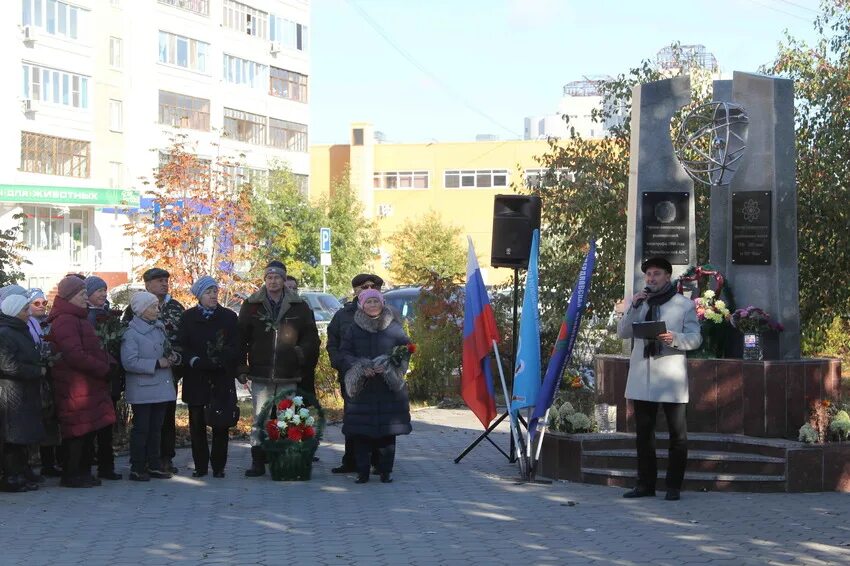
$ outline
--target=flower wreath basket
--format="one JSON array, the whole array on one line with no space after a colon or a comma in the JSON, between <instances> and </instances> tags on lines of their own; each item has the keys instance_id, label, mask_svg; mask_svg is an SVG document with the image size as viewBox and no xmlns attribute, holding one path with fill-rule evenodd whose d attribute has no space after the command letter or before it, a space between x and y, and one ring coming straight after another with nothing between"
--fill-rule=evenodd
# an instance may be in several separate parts
<instances>
[{"instance_id":1,"label":"flower wreath basket","mask_svg":"<svg viewBox=\"0 0 850 566\"><path fill-rule=\"evenodd\" d=\"M311 477L313 458L326 425L325 414L317 400L311 396L300 391L287 390L279 393L265 404L255 424L260 430L261 446L265 452L272 480L277 481L308 481Z\"/></svg>"}]
</instances>

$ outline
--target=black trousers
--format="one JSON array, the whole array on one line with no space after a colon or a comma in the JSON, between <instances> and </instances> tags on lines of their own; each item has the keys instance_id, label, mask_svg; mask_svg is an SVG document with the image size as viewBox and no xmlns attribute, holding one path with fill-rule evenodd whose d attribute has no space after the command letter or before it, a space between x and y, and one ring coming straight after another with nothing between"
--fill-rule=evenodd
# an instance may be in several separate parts
<instances>
[{"instance_id":1,"label":"black trousers","mask_svg":"<svg viewBox=\"0 0 850 566\"><path fill-rule=\"evenodd\" d=\"M191 405L189 409L189 425L193 459L196 471L206 473L210 464L214 472L223 471L226 465L228 449L229 431L228 427L212 427L212 447L211 451L207 439L207 424L205 418L204 406Z\"/></svg>"},{"instance_id":2,"label":"black trousers","mask_svg":"<svg viewBox=\"0 0 850 566\"><path fill-rule=\"evenodd\" d=\"M396 436L387 436L375 438L357 435L351 437L354 448L355 468L359 474L368 474L370 470L370 464L375 465L380 473L388 473L392 472L394 463L396 443ZM377 453L377 462L373 461L373 453Z\"/></svg>"},{"instance_id":3,"label":"black trousers","mask_svg":"<svg viewBox=\"0 0 850 566\"><path fill-rule=\"evenodd\" d=\"M93 431L81 436L67 438L63 438L62 444L65 457L65 464L63 470L63 477L67 479L89 476L91 472L91 466L93 457L95 432Z\"/></svg>"},{"instance_id":4,"label":"black trousers","mask_svg":"<svg viewBox=\"0 0 850 566\"><path fill-rule=\"evenodd\" d=\"M27 469L28 459L28 446L19 444L5 443L3 447L2 462L2 471L7 482L12 478L23 475Z\"/></svg>"},{"instance_id":5,"label":"black trousers","mask_svg":"<svg viewBox=\"0 0 850 566\"><path fill-rule=\"evenodd\" d=\"M687 461L687 438L686 403L663 403L633 400L637 436L636 440L638 461L638 486L651 490L655 489L657 477L656 444L655 430L659 405L663 408L668 426L669 435L668 461L665 486L669 489L681 489Z\"/></svg>"},{"instance_id":6,"label":"black trousers","mask_svg":"<svg viewBox=\"0 0 850 566\"><path fill-rule=\"evenodd\" d=\"M42 445L39 446L40 458L42 467L63 467L64 460L63 447L62 445L58 446L50 446Z\"/></svg>"},{"instance_id":7,"label":"black trousers","mask_svg":"<svg viewBox=\"0 0 850 566\"><path fill-rule=\"evenodd\" d=\"M99 474L114 472L113 430L114 425L109 425L98 430L94 433L97 448L96 452L97 462L97 469Z\"/></svg>"},{"instance_id":8,"label":"black trousers","mask_svg":"<svg viewBox=\"0 0 850 566\"><path fill-rule=\"evenodd\" d=\"M175 423L176 401L167 403L166 410L161 431L160 446L160 457L164 460L172 460L176 454L176 427ZM179 376L174 375L174 384L175 392L177 392Z\"/></svg>"},{"instance_id":9,"label":"black trousers","mask_svg":"<svg viewBox=\"0 0 850 566\"><path fill-rule=\"evenodd\" d=\"M142 473L148 470L161 470L160 446L161 430L167 402L155 403L133 404L133 426L130 436L130 458L131 470L138 473Z\"/></svg>"},{"instance_id":10,"label":"black trousers","mask_svg":"<svg viewBox=\"0 0 850 566\"><path fill-rule=\"evenodd\" d=\"M344 453L342 457L342 466L346 468L355 469L357 468L355 457L355 442L351 436L345 436L344 445ZM371 460L371 465L377 468L380 458L380 454L377 449L372 451ZM343 400L345 406L348 400L348 397L345 388L344 382L340 380L340 389Z\"/></svg>"}]
</instances>

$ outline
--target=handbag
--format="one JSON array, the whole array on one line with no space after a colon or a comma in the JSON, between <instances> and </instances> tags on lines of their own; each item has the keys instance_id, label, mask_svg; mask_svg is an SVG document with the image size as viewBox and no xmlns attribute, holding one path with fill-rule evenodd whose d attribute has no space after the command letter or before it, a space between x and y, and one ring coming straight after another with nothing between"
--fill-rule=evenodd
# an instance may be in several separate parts
<instances>
[{"instance_id":1,"label":"handbag","mask_svg":"<svg viewBox=\"0 0 850 566\"><path fill-rule=\"evenodd\" d=\"M238 423L240 415L240 410L238 405L235 387L231 383L230 387L221 388L211 385L210 396L210 402L206 405L204 409L206 424L212 427L224 427L229 428L234 426Z\"/></svg>"}]
</instances>

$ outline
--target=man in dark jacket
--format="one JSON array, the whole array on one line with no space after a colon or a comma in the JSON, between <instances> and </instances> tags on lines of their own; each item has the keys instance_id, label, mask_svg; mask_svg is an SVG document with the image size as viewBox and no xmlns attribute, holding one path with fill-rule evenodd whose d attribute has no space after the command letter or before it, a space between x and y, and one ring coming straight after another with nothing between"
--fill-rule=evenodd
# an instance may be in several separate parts
<instances>
[{"instance_id":1,"label":"man in dark jacket","mask_svg":"<svg viewBox=\"0 0 850 566\"><path fill-rule=\"evenodd\" d=\"M357 309L357 297L362 290L369 289L375 289L380 290L384 282L378 275L362 273L352 278L352 285L354 297L351 301L345 303L342 309L335 313L327 328L327 343L326 347L332 367L337 370L341 394L345 404L347 397L343 381L344 377L342 370L342 358L340 354L340 346L342 338L354 320L354 314ZM355 471L354 452L352 440L345 437L345 449L340 466L332 469L332 473L350 473ZM373 462L377 461L373 457Z\"/></svg>"},{"instance_id":2,"label":"man in dark jacket","mask_svg":"<svg viewBox=\"0 0 850 566\"><path fill-rule=\"evenodd\" d=\"M173 350L179 353L180 347L177 334L181 318L185 308L182 304L171 297L169 293L169 272L161 268L155 267L145 271L142 275L146 291L156 295L160 302L160 319L164 324L167 337ZM160 450L162 465L161 469L176 475L178 471L172 460L175 456L176 434L175 416L176 408L176 401L167 404L165 418L162 428ZM173 381L176 391L183 372L180 362L172 367ZM128 305L123 314L122 321L129 323L134 314Z\"/></svg>"},{"instance_id":3,"label":"man in dark jacket","mask_svg":"<svg viewBox=\"0 0 850 566\"><path fill-rule=\"evenodd\" d=\"M240 350L240 382L250 380L254 421L258 417L265 403L283 389L296 389L305 375L312 375L318 362L320 340L313 313L308 304L296 294L285 290L286 267L279 261L272 261L265 267L263 287L243 302L238 318ZM251 478L265 474L265 456L260 445L260 429L254 426L251 435L252 466L244 473Z\"/></svg>"}]
</instances>

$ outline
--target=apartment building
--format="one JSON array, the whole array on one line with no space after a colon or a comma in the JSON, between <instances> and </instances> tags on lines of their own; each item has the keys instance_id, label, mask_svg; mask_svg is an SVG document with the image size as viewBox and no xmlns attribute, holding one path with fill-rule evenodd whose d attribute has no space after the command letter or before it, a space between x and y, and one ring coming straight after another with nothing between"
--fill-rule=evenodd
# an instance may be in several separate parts
<instances>
[{"instance_id":1,"label":"apartment building","mask_svg":"<svg viewBox=\"0 0 850 566\"><path fill-rule=\"evenodd\" d=\"M49 288L68 271L101 274L114 284L128 280L138 266L135 243L123 234L129 213L147 214L144 179L151 180L175 134L186 135L188 145L202 160L237 159L241 166L228 172L235 178L260 183L273 163L285 164L306 183L309 173L310 5L308 0L24 0L11 3L0 42L6 54L0 65L14 86L0 91L0 116L6 125L0 137L0 226L12 226L14 214L25 214L24 242L29 246L26 284Z\"/></svg>"},{"instance_id":2,"label":"apartment building","mask_svg":"<svg viewBox=\"0 0 850 566\"><path fill-rule=\"evenodd\" d=\"M396 252L388 241L407 221L417 219L430 210L437 212L444 221L462 229L458 243L466 249L466 234L472 237L486 284L501 282L512 276L512 270L490 268L494 195L515 193L518 187L539 182L544 172L536 158L550 151L547 141L525 140L407 143L381 143L377 141L373 124L363 122L350 125L350 144L311 146L311 152L310 197L331 193L335 183L347 172L352 186L364 206L367 215L376 220L380 236L377 253L381 260L372 268L388 281L392 282L387 270L392 255Z\"/></svg>"}]
</instances>

